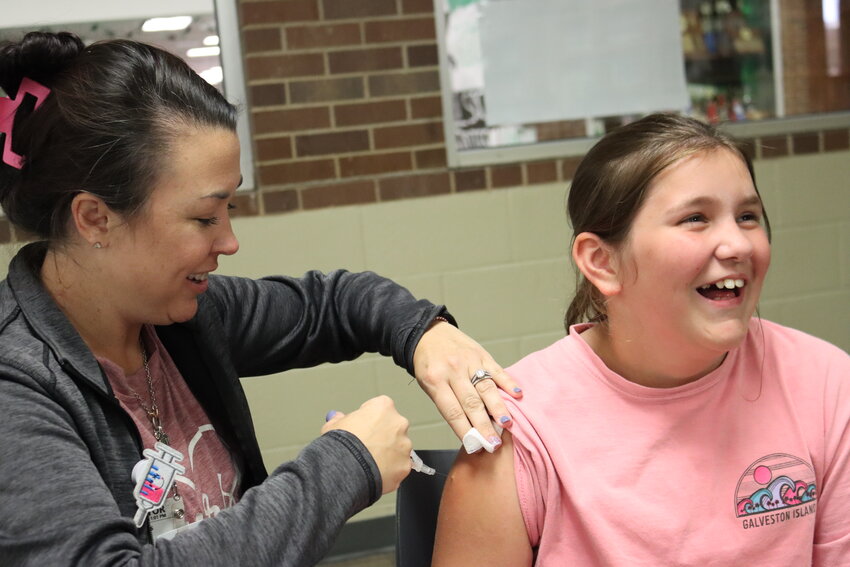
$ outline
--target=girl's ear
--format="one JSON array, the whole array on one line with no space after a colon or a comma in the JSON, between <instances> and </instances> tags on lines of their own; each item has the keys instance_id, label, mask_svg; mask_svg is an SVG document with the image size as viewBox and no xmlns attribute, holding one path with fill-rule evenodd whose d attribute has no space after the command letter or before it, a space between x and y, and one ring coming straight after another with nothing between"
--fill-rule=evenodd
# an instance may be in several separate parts
<instances>
[{"instance_id":1,"label":"girl's ear","mask_svg":"<svg viewBox=\"0 0 850 567\"><path fill-rule=\"evenodd\" d=\"M596 234L588 232L583 232L576 236L573 244L572 255L577 266L587 280L594 286L606 297L610 297L619 294L622 288L619 277L614 249L606 243Z\"/></svg>"},{"instance_id":2,"label":"girl's ear","mask_svg":"<svg viewBox=\"0 0 850 567\"><path fill-rule=\"evenodd\" d=\"M114 215L102 199L90 193L83 191L75 195L71 203L71 218L79 235L92 246L98 243L107 244L110 221Z\"/></svg>"}]
</instances>

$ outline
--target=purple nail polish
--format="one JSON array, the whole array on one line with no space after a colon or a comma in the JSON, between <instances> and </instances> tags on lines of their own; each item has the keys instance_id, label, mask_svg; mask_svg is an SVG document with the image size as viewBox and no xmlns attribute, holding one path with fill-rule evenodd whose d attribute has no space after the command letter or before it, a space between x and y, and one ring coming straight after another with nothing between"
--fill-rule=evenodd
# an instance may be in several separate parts
<instances>
[{"instance_id":1,"label":"purple nail polish","mask_svg":"<svg viewBox=\"0 0 850 567\"><path fill-rule=\"evenodd\" d=\"M502 443L501 439L497 436L493 435L495 436L492 436L488 437L488 441L495 447L500 446Z\"/></svg>"},{"instance_id":2,"label":"purple nail polish","mask_svg":"<svg viewBox=\"0 0 850 567\"><path fill-rule=\"evenodd\" d=\"M326 414L325 419L326 422L333 418L334 414L335 416L337 412L337 410L331 410Z\"/></svg>"},{"instance_id":3,"label":"purple nail polish","mask_svg":"<svg viewBox=\"0 0 850 567\"><path fill-rule=\"evenodd\" d=\"M507 423L507 422L511 421L511 418L508 416L503 416L499 418L500 423L503 424Z\"/></svg>"},{"instance_id":4,"label":"purple nail polish","mask_svg":"<svg viewBox=\"0 0 850 567\"><path fill-rule=\"evenodd\" d=\"M516 393L521 393L522 391L523 390L519 387L514 387L513 390Z\"/></svg>"}]
</instances>

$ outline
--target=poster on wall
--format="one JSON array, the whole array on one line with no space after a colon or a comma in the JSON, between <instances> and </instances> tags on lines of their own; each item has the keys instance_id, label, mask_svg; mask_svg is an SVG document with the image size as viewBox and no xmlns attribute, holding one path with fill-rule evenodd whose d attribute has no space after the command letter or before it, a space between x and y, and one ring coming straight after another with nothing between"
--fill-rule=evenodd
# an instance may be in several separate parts
<instances>
[{"instance_id":1,"label":"poster on wall","mask_svg":"<svg viewBox=\"0 0 850 567\"><path fill-rule=\"evenodd\" d=\"M603 0L438 0L444 15L444 45L447 61L456 144L459 150L529 144L546 140L540 136L546 125L555 124L562 136L595 136L602 132L598 117L687 108L689 102L682 59L679 6L677 0Z\"/></svg>"},{"instance_id":2,"label":"poster on wall","mask_svg":"<svg viewBox=\"0 0 850 567\"><path fill-rule=\"evenodd\" d=\"M677 0L569 0L499 0L481 3L480 33L484 78L484 93L488 107L488 115L493 123L529 123L579 119L589 117L645 113L660 110L684 110L689 104L682 54L679 6Z\"/></svg>"}]
</instances>

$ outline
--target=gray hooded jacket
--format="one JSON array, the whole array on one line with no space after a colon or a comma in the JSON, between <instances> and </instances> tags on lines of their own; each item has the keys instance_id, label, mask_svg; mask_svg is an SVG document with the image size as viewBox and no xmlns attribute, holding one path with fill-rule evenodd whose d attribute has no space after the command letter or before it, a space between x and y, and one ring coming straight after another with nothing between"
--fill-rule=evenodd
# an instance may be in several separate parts
<instances>
[{"instance_id":1,"label":"gray hooded jacket","mask_svg":"<svg viewBox=\"0 0 850 567\"><path fill-rule=\"evenodd\" d=\"M332 430L309 444L294 461L284 463L267 476L239 377L270 374L293 368L352 359L365 352L381 352L412 373L413 350L428 324L438 315L450 317L442 307L412 297L404 288L372 273L309 272L301 278L273 277L256 280L210 275L208 291L200 297L197 315L186 323L157 327L157 334L236 460L242 480L240 503L172 539L151 543L147 524L138 530L132 520L136 510L130 470L142 457L139 435L129 416L121 409L96 359L41 284L38 275L46 249L42 243L25 246L12 261L6 281L0 283L0 525L0 565L62 566L67 565L296 566L316 564L324 555L348 518L377 500L382 490L379 472L369 453L355 435Z\"/></svg>"}]
</instances>

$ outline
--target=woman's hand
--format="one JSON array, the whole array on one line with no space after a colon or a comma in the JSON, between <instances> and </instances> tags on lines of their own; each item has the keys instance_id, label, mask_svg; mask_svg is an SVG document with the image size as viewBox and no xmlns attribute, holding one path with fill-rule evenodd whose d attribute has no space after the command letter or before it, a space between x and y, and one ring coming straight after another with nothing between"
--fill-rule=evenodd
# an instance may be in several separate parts
<instances>
[{"instance_id":1,"label":"woman's hand","mask_svg":"<svg viewBox=\"0 0 850 567\"><path fill-rule=\"evenodd\" d=\"M460 440L473 426L486 438L498 446L501 442L491 422L490 418L504 428L509 428L512 422L508 411L498 391L499 387L515 398L521 397L522 393L517 384L477 342L447 322L437 321L421 338L414 353L414 373L421 387L428 394ZM493 378L479 381L474 387L470 381L478 369L486 370Z\"/></svg>"},{"instance_id":2,"label":"woman's hand","mask_svg":"<svg viewBox=\"0 0 850 567\"><path fill-rule=\"evenodd\" d=\"M327 423L322 428L321 433L336 429L344 430L353 434L365 445L379 468L382 480L382 494L387 494L397 489L401 482L411 471L410 453L412 449L412 443L407 435L409 421L397 412L392 399L386 396L378 396L363 403L360 408L346 415L340 412L329 414Z\"/></svg>"}]
</instances>

